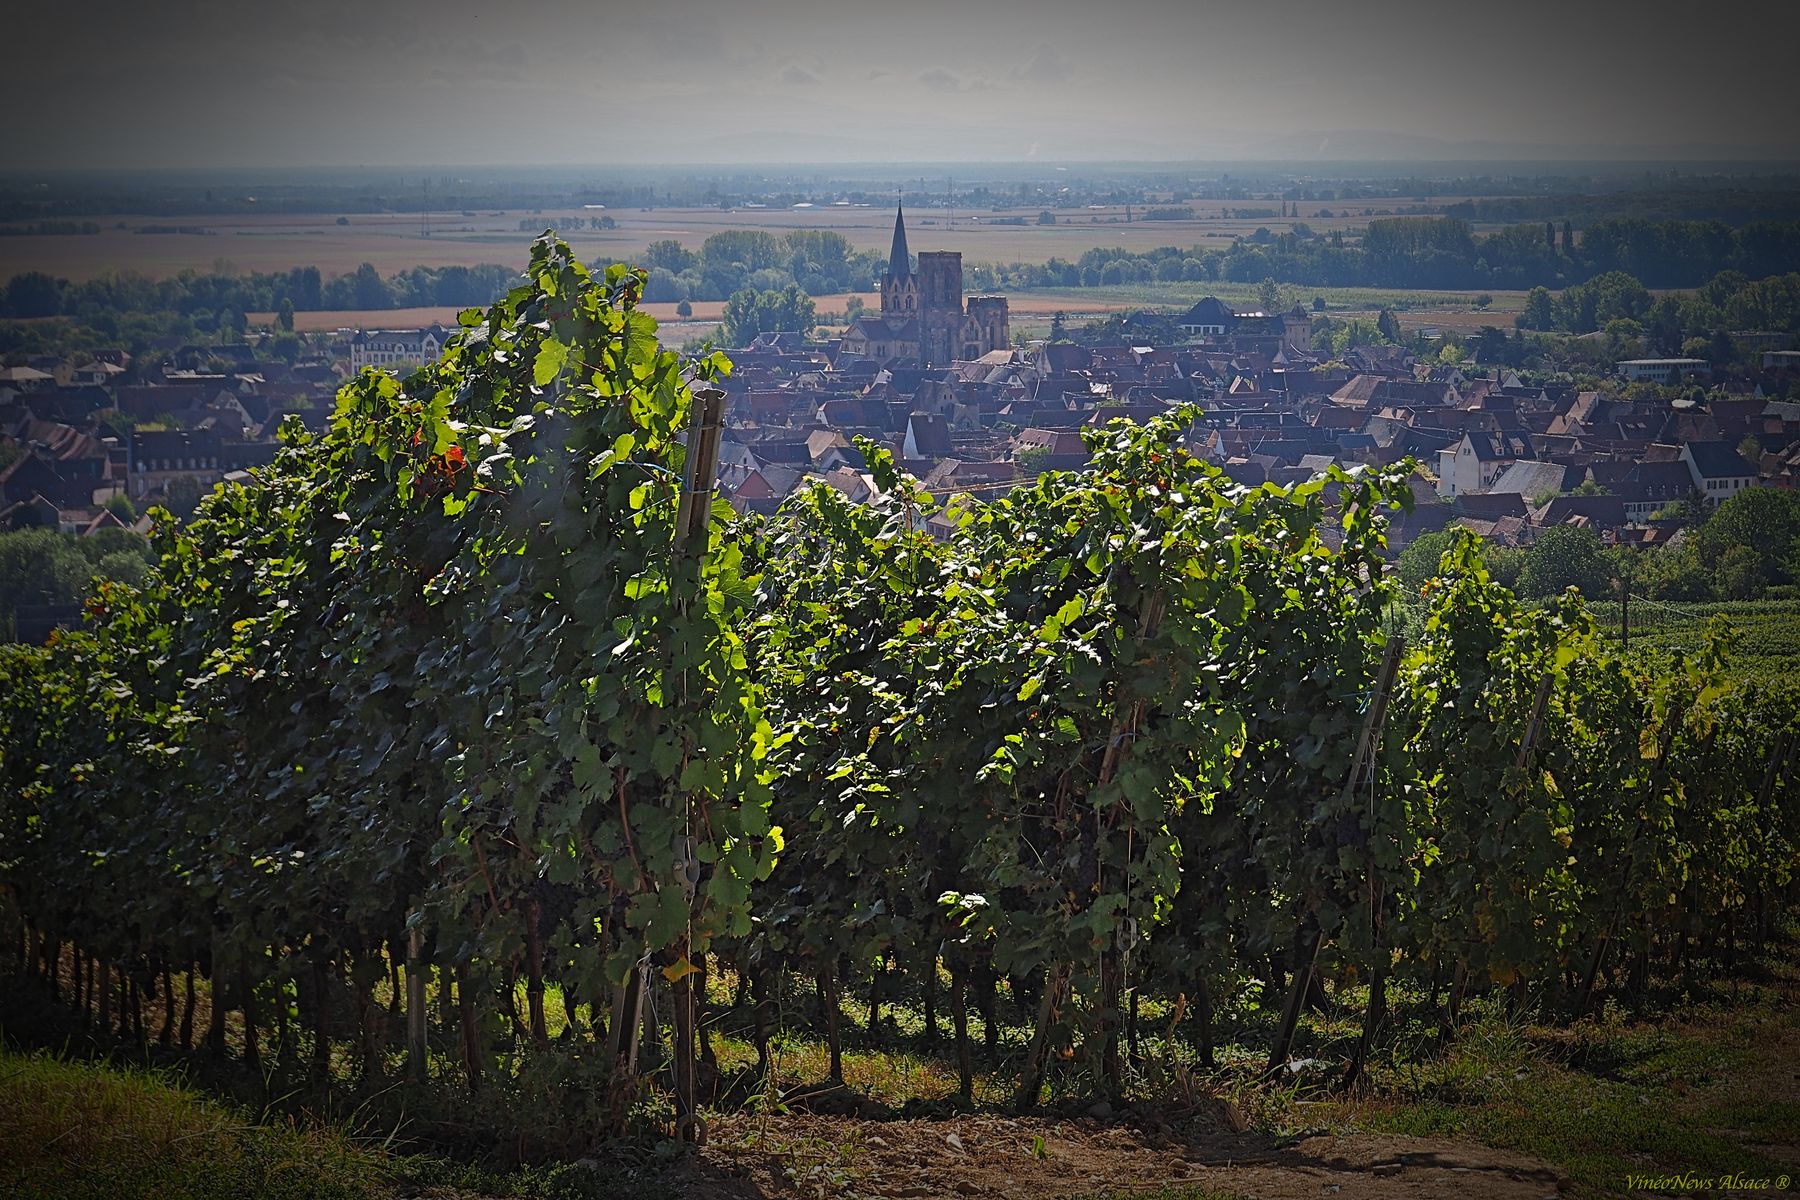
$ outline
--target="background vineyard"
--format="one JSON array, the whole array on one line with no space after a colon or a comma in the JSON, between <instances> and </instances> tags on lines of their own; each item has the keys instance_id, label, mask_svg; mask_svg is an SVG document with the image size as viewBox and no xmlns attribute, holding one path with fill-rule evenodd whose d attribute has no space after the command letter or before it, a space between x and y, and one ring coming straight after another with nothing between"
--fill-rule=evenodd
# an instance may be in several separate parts
<instances>
[{"instance_id":1,"label":"background vineyard","mask_svg":"<svg viewBox=\"0 0 1800 1200\"><path fill-rule=\"evenodd\" d=\"M1653 972L1713 973L1762 945L1791 901L1800 813L1793 772L1800 707L1785 671L1734 672L1732 641L1774 660L1791 606L1655 627L1625 655L1576 596L1530 607L1488 578L1472 538L1456 543L1410 616L1383 571L1384 514L1409 501L1404 468L1329 476L1291 489L1240 489L1183 447L1194 412L1093 432L1094 468L959 508L948 541L921 532L934 503L873 444L862 446L883 493L865 506L818 485L768 521L735 519L693 483L726 360L679 361L638 306L645 277L616 266L595 277L547 237L519 285L434 364L403 381L369 372L347 385L324 437L295 429L256 486L222 488L189 524L158 523L158 563L141 589L101 586L84 631L0 655L0 879L7 940L43 991L110 1035L242 1059L270 1086L389 1099L471 1145L556 1154L644 1121L696 1139L708 1108L766 1101L802 1056L814 1096L891 1066L903 1041L946 1105L1116 1101L1230 1059L1284 1068L1301 1048L1346 1089L1421 1012L1449 1039L1472 1002L1571 1018L1646 989Z\"/></svg>"},{"instance_id":2,"label":"background vineyard","mask_svg":"<svg viewBox=\"0 0 1800 1200\"><path fill-rule=\"evenodd\" d=\"M1716 603L1671 603L1634 596L1629 605L1629 640L1679 658L1702 651L1713 631L1713 617L1722 618L1721 625L1730 630L1732 671L1737 676L1760 675L1770 678L1797 678L1800 671L1800 600L1739 601ZM1601 629L1618 638L1621 632L1619 602L1606 600L1590 606Z\"/></svg>"}]
</instances>

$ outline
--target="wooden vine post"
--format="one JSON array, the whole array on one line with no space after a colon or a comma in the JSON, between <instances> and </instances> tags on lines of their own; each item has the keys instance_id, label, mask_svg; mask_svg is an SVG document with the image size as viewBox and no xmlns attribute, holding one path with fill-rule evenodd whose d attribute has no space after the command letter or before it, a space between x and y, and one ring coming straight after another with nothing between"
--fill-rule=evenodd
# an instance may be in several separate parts
<instances>
[{"instance_id":1,"label":"wooden vine post","mask_svg":"<svg viewBox=\"0 0 1800 1200\"><path fill-rule=\"evenodd\" d=\"M685 849L678 865L690 922L676 944L676 965L672 974L674 1077L677 1141L697 1144L705 1141L705 1123L698 1117L696 1034L696 1009L691 918L700 877L700 864L694 852L696 833L691 801L684 816ZM674 533L675 571L691 566L696 578L706 552L723 422L725 393L719 388L705 387L694 390L694 409L684 458L682 486Z\"/></svg>"}]
</instances>

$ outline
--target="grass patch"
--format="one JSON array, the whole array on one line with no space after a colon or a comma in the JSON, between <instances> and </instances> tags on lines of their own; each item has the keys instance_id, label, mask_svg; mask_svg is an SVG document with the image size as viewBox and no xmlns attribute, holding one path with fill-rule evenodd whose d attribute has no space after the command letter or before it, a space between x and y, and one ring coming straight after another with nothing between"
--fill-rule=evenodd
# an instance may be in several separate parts
<instances>
[{"instance_id":1,"label":"grass patch","mask_svg":"<svg viewBox=\"0 0 1800 1200\"><path fill-rule=\"evenodd\" d=\"M1702 1005L1652 1021L1635 1022L1613 1008L1603 1019L1565 1030L1510 1021L1499 1011L1480 1011L1453 1044L1434 1054L1410 1053L1376 1071L1376 1099L1336 1107L1344 1126L1394 1134L1465 1138L1534 1155L1567 1171L1581 1195L1624 1195L1628 1175L1674 1175L1778 1177L1793 1170L1759 1147L1800 1143L1800 1106L1783 1086L1783 1067L1800 1057L1800 1015L1782 989L1755 989L1738 1005Z\"/></svg>"},{"instance_id":2,"label":"grass patch","mask_svg":"<svg viewBox=\"0 0 1800 1200\"><path fill-rule=\"evenodd\" d=\"M428 1155L397 1157L338 1128L310 1126L266 1112L259 1117L201 1096L169 1072L67 1061L42 1053L0 1052L0 1195L12 1200L243 1200L389 1200L426 1193L440 1200L508 1197L523 1200L671 1200L673 1193L648 1171L566 1162L502 1171Z\"/></svg>"},{"instance_id":3,"label":"grass patch","mask_svg":"<svg viewBox=\"0 0 1800 1200\"><path fill-rule=\"evenodd\" d=\"M304 1129L289 1123L260 1124L253 1118L200 1097L166 1075L139 1069L104 1068L62 1061L45 1054L0 1053L0 1193L21 1200L118 1200L123 1197L235 1198L253 1196L269 1200L365 1200L392 1195L386 1159L335 1131Z\"/></svg>"}]
</instances>

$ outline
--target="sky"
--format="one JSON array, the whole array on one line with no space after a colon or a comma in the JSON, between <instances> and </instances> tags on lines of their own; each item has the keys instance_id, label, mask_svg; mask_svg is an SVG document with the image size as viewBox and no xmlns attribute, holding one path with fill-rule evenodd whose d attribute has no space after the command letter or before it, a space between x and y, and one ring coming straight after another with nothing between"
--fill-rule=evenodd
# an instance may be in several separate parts
<instances>
[{"instance_id":1,"label":"sky","mask_svg":"<svg viewBox=\"0 0 1800 1200\"><path fill-rule=\"evenodd\" d=\"M1391 0L1243 4L1193 0L632 0L298 0L290 5L126 0L19 0L4 18L9 96L0 165L13 168L1029 161L1198 161L1235 158L1800 157L1791 71L1800 5L1719 0L1704 7L1533 0L1483 5Z\"/></svg>"}]
</instances>

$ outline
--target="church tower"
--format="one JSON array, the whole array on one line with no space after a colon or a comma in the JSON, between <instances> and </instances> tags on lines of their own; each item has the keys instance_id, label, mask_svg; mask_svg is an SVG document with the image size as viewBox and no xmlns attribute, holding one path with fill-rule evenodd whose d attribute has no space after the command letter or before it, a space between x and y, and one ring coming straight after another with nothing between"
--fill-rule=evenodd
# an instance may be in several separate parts
<instances>
[{"instance_id":1,"label":"church tower","mask_svg":"<svg viewBox=\"0 0 1800 1200\"><path fill-rule=\"evenodd\" d=\"M881 312L884 318L905 320L918 316L919 296L918 282L912 272L902 210L898 205L888 268L882 279Z\"/></svg>"}]
</instances>

